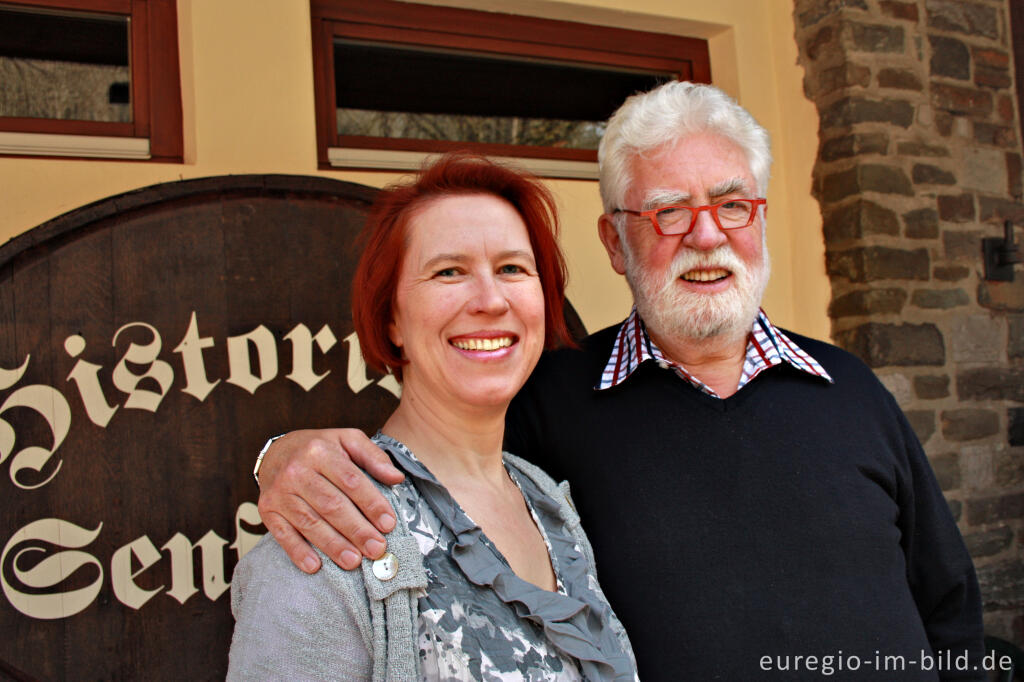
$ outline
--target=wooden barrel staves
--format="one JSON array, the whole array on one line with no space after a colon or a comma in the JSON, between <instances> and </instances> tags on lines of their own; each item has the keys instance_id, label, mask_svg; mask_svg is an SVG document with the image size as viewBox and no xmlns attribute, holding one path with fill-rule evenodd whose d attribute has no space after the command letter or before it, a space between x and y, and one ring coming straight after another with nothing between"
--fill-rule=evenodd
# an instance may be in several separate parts
<instances>
[{"instance_id":1,"label":"wooden barrel staves","mask_svg":"<svg viewBox=\"0 0 1024 682\"><path fill-rule=\"evenodd\" d=\"M399 390L394 378L366 371L349 315L351 275L359 255L355 240L376 190L344 182L306 176L250 175L208 178L159 185L103 200L43 224L0 247L0 585L0 675L21 679L223 679L232 629L228 592L233 565L264 533L255 505L257 490L250 469L266 437L298 428L350 425L373 431L394 408ZM566 315L575 334L585 331L570 306Z\"/></svg>"}]
</instances>

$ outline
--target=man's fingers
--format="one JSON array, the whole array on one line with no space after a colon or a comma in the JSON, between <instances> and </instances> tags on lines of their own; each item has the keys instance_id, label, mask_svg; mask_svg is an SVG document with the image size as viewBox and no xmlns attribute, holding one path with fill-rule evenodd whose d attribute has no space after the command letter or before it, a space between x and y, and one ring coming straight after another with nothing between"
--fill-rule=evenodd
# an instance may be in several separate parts
<instances>
[{"instance_id":1,"label":"man's fingers","mask_svg":"<svg viewBox=\"0 0 1024 682\"><path fill-rule=\"evenodd\" d=\"M342 448L346 451L353 462L380 482L386 485L394 485L404 481L404 474L394 466L389 456L366 436L362 431L351 429L344 429L339 432L338 438Z\"/></svg>"},{"instance_id":2,"label":"man's fingers","mask_svg":"<svg viewBox=\"0 0 1024 682\"><path fill-rule=\"evenodd\" d=\"M264 524L295 565L305 572L312 574L319 570L321 563L318 556L304 539L279 515L271 513L263 517Z\"/></svg>"},{"instance_id":3,"label":"man's fingers","mask_svg":"<svg viewBox=\"0 0 1024 682\"><path fill-rule=\"evenodd\" d=\"M394 511L375 486L365 474L350 463L334 469L326 473L330 478L322 478L320 483L310 486L306 493L308 501L326 523L339 531L367 557L374 559L382 555L386 548L385 540L382 534L393 529L395 524ZM318 546L333 557L327 548L310 538ZM375 520L380 531L367 519Z\"/></svg>"},{"instance_id":4,"label":"man's fingers","mask_svg":"<svg viewBox=\"0 0 1024 682\"><path fill-rule=\"evenodd\" d=\"M360 431L347 429L339 431L339 443L349 459L330 458L321 471L347 499L340 500L331 495L322 499L311 498L310 502L330 524L342 531L353 542L362 547L367 556L374 558L375 554L367 551L363 542L382 539L375 536L365 536L366 529L349 527L337 525L336 520L344 517L350 511L345 503L351 501L361 515L383 533L391 532L395 525L395 512L376 486L367 476L367 471L383 483L391 485L404 481L404 475L392 465L389 457ZM357 531L362 535L358 539L352 535Z\"/></svg>"},{"instance_id":5,"label":"man's fingers","mask_svg":"<svg viewBox=\"0 0 1024 682\"><path fill-rule=\"evenodd\" d=\"M296 565L308 572L315 571L319 562L316 554L306 543L313 545L345 569L357 567L362 555L374 559L379 558L387 548L382 533L390 532L395 526L395 512L362 468L366 468L381 482L393 485L405 478L391 463L389 457L360 431L352 429L333 429L318 431L294 432L274 442L266 454L260 474L261 492L258 506L265 523Z\"/></svg>"},{"instance_id":6,"label":"man's fingers","mask_svg":"<svg viewBox=\"0 0 1024 682\"><path fill-rule=\"evenodd\" d=\"M264 522L295 564L307 572L315 572L319 566L319 558L308 545L311 544L319 548L332 560L346 570L356 568L361 561L362 551L340 534L312 507L304 500L296 496L289 496L285 502L277 506L275 511L261 512ZM368 525L350 504L351 511L344 516L352 526L356 520L361 520L364 525ZM383 544L382 538L370 527L370 533ZM321 478L320 488L327 488L330 484ZM367 544L367 539L362 539L360 546ZM316 564L309 562L310 553ZM371 545L375 550L378 545ZM383 553L383 548L377 554Z\"/></svg>"},{"instance_id":7,"label":"man's fingers","mask_svg":"<svg viewBox=\"0 0 1024 682\"><path fill-rule=\"evenodd\" d=\"M367 519L362 511L350 500L349 495L362 501L379 516L392 514L391 528L394 526L393 510L368 477L350 461L336 457L328 457L321 467L325 474L294 463L289 463L281 476L294 482L294 488L302 493L293 495L272 506L308 541L341 565L342 555L347 549L374 559L378 558L386 551L386 542L383 536Z\"/></svg>"}]
</instances>

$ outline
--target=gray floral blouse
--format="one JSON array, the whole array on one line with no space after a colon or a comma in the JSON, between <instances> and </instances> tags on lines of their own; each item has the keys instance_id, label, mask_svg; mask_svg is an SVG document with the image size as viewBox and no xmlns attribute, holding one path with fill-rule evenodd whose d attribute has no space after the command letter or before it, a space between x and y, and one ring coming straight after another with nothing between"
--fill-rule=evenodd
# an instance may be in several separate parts
<instances>
[{"instance_id":1,"label":"gray floral blouse","mask_svg":"<svg viewBox=\"0 0 1024 682\"><path fill-rule=\"evenodd\" d=\"M408 476L403 483L393 488L399 503L396 510L406 522L423 555L428 584L419 597L418 640L421 673L426 680L448 681L453 680L636 680L636 673L631 651L615 634L610 622L615 618L594 578L587 571L586 559L559 517L559 505L507 460L506 469L520 490L545 541L557 581L557 592L547 591L517 577L499 551L445 489L405 445L379 432L374 439Z\"/></svg>"}]
</instances>

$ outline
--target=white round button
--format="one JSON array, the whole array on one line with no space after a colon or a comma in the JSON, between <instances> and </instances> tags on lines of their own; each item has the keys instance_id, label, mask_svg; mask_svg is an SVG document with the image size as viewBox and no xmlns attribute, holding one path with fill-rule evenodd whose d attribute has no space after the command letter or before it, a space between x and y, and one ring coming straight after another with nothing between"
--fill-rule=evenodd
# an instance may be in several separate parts
<instances>
[{"instance_id":1,"label":"white round button","mask_svg":"<svg viewBox=\"0 0 1024 682\"><path fill-rule=\"evenodd\" d=\"M374 561L372 565L372 570L375 577L382 581L388 581L396 576L398 569L398 560L392 553L387 552L379 559Z\"/></svg>"}]
</instances>

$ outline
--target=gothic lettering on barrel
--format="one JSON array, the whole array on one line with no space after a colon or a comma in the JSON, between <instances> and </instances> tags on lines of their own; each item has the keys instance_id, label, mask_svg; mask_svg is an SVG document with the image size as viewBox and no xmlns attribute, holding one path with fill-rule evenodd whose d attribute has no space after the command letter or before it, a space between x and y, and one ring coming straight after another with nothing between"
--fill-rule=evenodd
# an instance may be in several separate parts
<instances>
[{"instance_id":1,"label":"gothic lettering on barrel","mask_svg":"<svg viewBox=\"0 0 1024 682\"><path fill-rule=\"evenodd\" d=\"M95 602L108 578L103 566L109 566L109 580L113 594L125 606L138 610L161 592L183 604L199 593L198 582L205 597L213 602L228 589L230 583L226 581L225 548L233 550L238 560L253 547L262 535L247 531L243 525L256 526L261 522L255 503L244 502L236 510L234 529L236 538L231 544L211 530L194 543L180 533L176 533L162 545L167 554L161 554L149 537L142 535L114 551L108 562L88 551L104 529L102 522L94 529L81 527L66 520L50 518L33 521L14 533L0 555L0 586L9 603L22 614L37 619L62 619L79 613ZM147 589L138 586L136 578L168 561L171 578L170 584ZM80 572L85 574L86 586L68 590L61 589L63 584ZM194 558L198 550L200 575L195 575ZM8 573L20 584L7 580Z\"/></svg>"},{"instance_id":2,"label":"gothic lettering on barrel","mask_svg":"<svg viewBox=\"0 0 1024 682\"><path fill-rule=\"evenodd\" d=\"M221 339L203 335L200 317L192 310L184 335L171 347L157 328L144 321L127 322L105 339L88 339L78 332L65 337L62 350L74 363L63 384L21 383L33 359L29 353L17 368L0 367L0 464L6 464L11 483L24 492L43 487L67 470L58 451L72 433L72 402L79 401L89 422L102 429L141 410L156 413L170 392L176 390L203 404L214 391L239 390L252 395L272 381L289 380L309 393L333 371L315 369L329 351L346 353L346 383L354 395L375 384L398 397L401 387L391 374L379 379L370 378L354 332L340 342L326 323L315 332L301 322L279 338L263 324L244 333ZM199 594L215 602L230 586L224 557L233 553L240 559L261 537L242 526L257 527L261 522L254 503L240 504L235 516L235 537L231 544L212 530L197 539L176 532L158 545L144 533L102 558L90 549L104 530L102 521L88 528L66 519L46 518L27 523L6 540L0 560L0 587L7 601L23 615L38 619L70 618L95 602L105 584L122 605L139 610L156 598L170 597L183 604ZM17 407L38 413L50 433L25 440L11 414ZM109 343L121 351L112 368L89 361L82 356L89 344ZM227 358L227 376L212 376L206 364L212 353L219 352ZM278 344L290 345L291 367L281 367Z\"/></svg>"},{"instance_id":3,"label":"gothic lettering on barrel","mask_svg":"<svg viewBox=\"0 0 1024 682\"><path fill-rule=\"evenodd\" d=\"M51 481L59 471L62 464L59 460L50 475L41 482L30 483L23 480L21 473L29 469L39 473L54 455L69 433L71 424L71 413L69 404L62 394L50 386L35 384L21 387L9 394L0 406L0 464L10 457L10 478L15 485L23 489L38 488ZM1 416L16 407L28 408L43 416L50 429L53 441L46 447L35 445L26 445L14 453L14 448L19 446L16 432L12 424ZM15 370L0 369L0 390L9 389L20 381L28 367L31 356L27 356L23 364Z\"/></svg>"}]
</instances>

